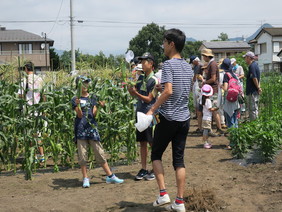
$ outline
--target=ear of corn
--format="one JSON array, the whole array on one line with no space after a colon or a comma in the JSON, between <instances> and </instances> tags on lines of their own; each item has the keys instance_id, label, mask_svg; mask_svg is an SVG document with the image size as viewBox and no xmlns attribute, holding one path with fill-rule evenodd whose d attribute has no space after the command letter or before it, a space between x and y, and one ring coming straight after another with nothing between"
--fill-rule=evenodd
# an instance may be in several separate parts
<instances>
[{"instance_id":1,"label":"ear of corn","mask_svg":"<svg viewBox=\"0 0 282 212\"><path fill-rule=\"evenodd\" d=\"M81 98L82 90L82 84L81 79L78 80L77 89L77 98ZM79 102L78 107L80 110L81 108L80 103Z\"/></svg>"}]
</instances>

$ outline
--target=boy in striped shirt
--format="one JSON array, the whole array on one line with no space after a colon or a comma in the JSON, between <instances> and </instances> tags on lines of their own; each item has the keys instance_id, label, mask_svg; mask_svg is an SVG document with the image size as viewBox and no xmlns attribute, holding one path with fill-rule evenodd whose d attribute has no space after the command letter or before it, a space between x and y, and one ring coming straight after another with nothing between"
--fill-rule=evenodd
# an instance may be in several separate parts
<instances>
[{"instance_id":1,"label":"boy in striped shirt","mask_svg":"<svg viewBox=\"0 0 282 212\"><path fill-rule=\"evenodd\" d=\"M177 29L170 29L165 32L163 44L164 48L164 53L169 59L164 64L162 74L162 86L163 90L161 95L147 113L147 115L153 115L159 107L159 112L160 122L156 125L151 156L154 171L160 191L160 195L153 204L154 206L158 206L170 203L170 198L166 190L164 178L164 169L162 163L162 156L167 147L170 142L172 143L173 159L173 166L176 172L177 192L177 196L175 201L167 207L167 210L174 211L185 211L183 196L185 187L185 176L184 153L186 142L186 138L189 130L190 114L188 107L188 100L192 84L192 80L193 74L191 66L180 56L181 52L184 47L186 38L185 34L181 31Z\"/></svg>"}]
</instances>

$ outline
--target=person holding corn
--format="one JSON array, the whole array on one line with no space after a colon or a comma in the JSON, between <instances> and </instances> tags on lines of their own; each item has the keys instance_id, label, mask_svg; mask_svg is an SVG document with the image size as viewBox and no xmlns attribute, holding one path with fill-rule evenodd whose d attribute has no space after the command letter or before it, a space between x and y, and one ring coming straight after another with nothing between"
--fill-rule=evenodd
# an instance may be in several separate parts
<instances>
[{"instance_id":1,"label":"person holding corn","mask_svg":"<svg viewBox=\"0 0 282 212\"><path fill-rule=\"evenodd\" d=\"M83 178L83 188L89 188L90 186L89 178L87 174L87 152L89 144L92 147L95 157L97 163L101 165L107 176L106 179L106 183L112 183L119 184L124 182L124 180L119 178L112 173L105 157L103 148L100 142L100 136L97 127L97 123L95 118L97 111L97 101L95 96L91 96L88 92L88 87L91 80L84 76L78 76L76 79L76 84L78 91L78 95L72 98L72 108L76 111L76 116L74 124L75 136L75 140L77 144L78 152L78 161L81 167Z\"/></svg>"}]
</instances>

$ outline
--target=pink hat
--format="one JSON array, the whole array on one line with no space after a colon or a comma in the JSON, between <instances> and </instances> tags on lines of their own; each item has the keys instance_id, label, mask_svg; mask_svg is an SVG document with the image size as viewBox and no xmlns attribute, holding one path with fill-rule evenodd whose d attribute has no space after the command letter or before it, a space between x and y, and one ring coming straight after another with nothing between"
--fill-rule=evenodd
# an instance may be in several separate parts
<instances>
[{"instance_id":1,"label":"pink hat","mask_svg":"<svg viewBox=\"0 0 282 212\"><path fill-rule=\"evenodd\" d=\"M205 96L212 96L213 94L213 89L210 85L206 84L202 87L201 92L201 94Z\"/></svg>"}]
</instances>

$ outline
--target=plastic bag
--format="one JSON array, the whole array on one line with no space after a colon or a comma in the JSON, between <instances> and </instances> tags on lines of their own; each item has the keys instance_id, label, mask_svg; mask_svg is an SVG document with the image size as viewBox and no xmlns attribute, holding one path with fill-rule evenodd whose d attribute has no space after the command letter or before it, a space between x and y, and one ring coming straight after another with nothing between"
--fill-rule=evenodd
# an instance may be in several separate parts
<instances>
[{"instance_id":1,"label":"plastic bag","mask_svg":"<svg viewBox=\"0 0 282 212\"><path fill-rule=\"evenodd\" d=\"M141 132L142 132L147 129L150 125L153 119L153 116L151 115L147 115L141 112L137 112L137 123L135 125L138 131Z\"/></svg>"}]
</instances>

